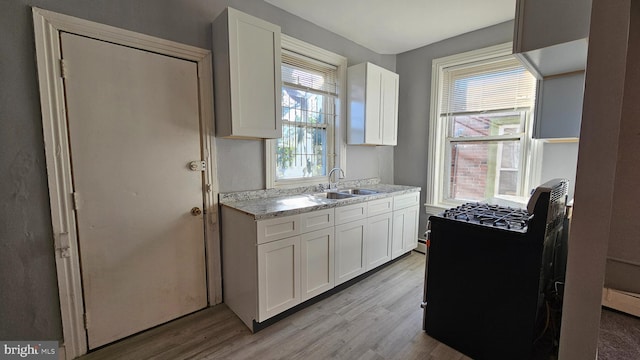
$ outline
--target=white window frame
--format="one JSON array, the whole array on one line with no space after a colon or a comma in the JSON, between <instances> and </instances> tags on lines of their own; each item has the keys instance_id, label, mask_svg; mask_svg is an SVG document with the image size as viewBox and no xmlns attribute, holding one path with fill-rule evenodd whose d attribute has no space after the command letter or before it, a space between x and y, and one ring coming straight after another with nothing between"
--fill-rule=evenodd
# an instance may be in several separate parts
<instances>
[{"instance_id":1,"label":"white window frame","mask_svg":"<svg viewBox=\"0 0 640 360\"><path fill-rule=\"evenodd\" d=\"M328 136L333 132L333 149L327 149L327 158L333 157L333 162L328 161L329 164L333 163L332 167L340 167L346 173L346 84L347 58L284 34L281 34L281 48L337 67L337 92L338 96L335 106L335 119L333 125L333 131L328 131ZM275 153L276 149L277 139L265 140L265 170L266 188L293 187L309 185L315 185L319 183L325 183L329 182L328 175L319 177L278 180L276 182L276 158ZM327 173L331 170L328 166Z\"/></svg>"},{"instance_id":2,"label":"white window frame","mask_svg":"<svg viewBox=\"0 0 640 360\"><path fill-rule=\"evenodd\" d=\"M432 74L430 108L427 166L427 182L425 211L429 214L437 214L448 208L454 207L464 202L445 198L445 192L448 188L448 183L445 179L446 171L444 164L450 161L447 150L448 139L446 122L440 120L441 89L443 88L444 72L446 68L467 64L473 62L489 60L512 55L512 43L510 42L493 46L440 58L432 60ZM532 107L525 120L525 133L522 140L522 180L520 185L522 189L528 189L531 183L539 176L540 158L537 154L539 145L531 139L533 112Z\"/></svg>"},{"instance_id":3,"label":"white window frame","mask_svg":"<svg viewBox=\"0 0 640 360\"><path fill-rule=\"evenodd\" d=\"M496 161L496 176L494 184L494 189L499 189L499 186L502 174L500 173L503 171L518 171L514 168L503 168L502 165L502 156L501 156L504 146L505 145L501 142L497 144L497 153L498 155ZM500 125L498 135L504 135L504 129L509 128L513 128L517 126L514 124L510 124L508 125ZM522 181L522 177L519 177L517 187L520 188L523 186ZM526 157L525 159L521 158L526 156L526 154L521 154L520 164L524 164L523 160L526 161ZM521 140L521 146L523 146L523 141L527 140ZM526 119L524 124L527 124Z\"/></svg>"}]
</instances>

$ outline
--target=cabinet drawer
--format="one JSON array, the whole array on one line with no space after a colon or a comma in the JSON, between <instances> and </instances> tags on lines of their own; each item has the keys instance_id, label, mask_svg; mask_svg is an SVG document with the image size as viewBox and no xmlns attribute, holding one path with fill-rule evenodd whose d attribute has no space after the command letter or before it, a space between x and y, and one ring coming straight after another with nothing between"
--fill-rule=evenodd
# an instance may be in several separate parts
<instances>
[{"instance_id":1,"label":"cabinet drawer","mask_svg":"<svg viewBox=\"0 0 640 360\"><path fill-rule=\"evenodd\" d=\"M366 201L361 203L340 207L335 208L335 221L336 225L342 224L353 221L367 218L367 205Z\"/></svg>"},{"instance_id":2,"label":"cabinet drawer","mask_svg":"<svg viewBox=\"0 0 640 360\"><path fill-rule=\"evenodd\" d=\"M367 215L370 217L376 215L385 213L393 211L393 197L389 197L387 198L370 201L368 203Z\"/></svg>"},{"instance_id":3,"label":"cabinet drawer","mask_svg":"<svg viewBox=\"0 0 640 360\"><path fill-rule=\"evenodd\" d=\"M257 243L261 244L280 239L282 239L300 234L300 219L298 215L284 217L265 220L261 220L257 222Z\"/></svg>"},{"instance_id":4,"label":"cabinet drawer","mask_svg":"<svg viewBox=\"0 0 640 360\"><path fill-rule=\"evenodd\" d=\"M329 209L316 211L300 214L300 233L302 234L313 231L325 228L334 226L334 209L333 208Z\"/></svg>"},{"instance_id":5,"label":"cabinet drawer","mask_svg":"<svg viewBox=\"0 0 640 360\"><path fill-rule=\"evenodd\" d=\"M394 198L393 210L397 210L405 208L410 206L419 205L420 192L414 192L410 193L396 196Z\"/></svg>"}]
</instances>

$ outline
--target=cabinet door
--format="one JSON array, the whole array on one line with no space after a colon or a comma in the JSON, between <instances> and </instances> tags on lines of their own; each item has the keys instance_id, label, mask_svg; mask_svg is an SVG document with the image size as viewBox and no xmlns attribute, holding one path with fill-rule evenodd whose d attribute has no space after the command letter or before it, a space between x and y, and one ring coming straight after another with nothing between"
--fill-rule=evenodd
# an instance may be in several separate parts
<instances>
[{"instance_id":1,"label":"cabinet door","mask_svg":"<svg viewBox=\"0 0 640 360\"><path fill-rule=\"evenodd\" d=\"M383 100L382 96L383 78L383 69L373 64L367 64L366 76L365 109L365 143L375 145L383 145L383 121L382 114Z\"/></svg>"},{"instance_id":2,"label":"cabinet door","mask_svg":"<svg viewBox=\"0 0 640 360\"><path fill-rule=\"evenodd\" d=\"M537 96L536 112L533 138L578 138L580 134L585 76L583 72L547 78L540 81Z\"/></svg>"},{"instance_id":3,"label":"cabinet door","mask_svg":"<svg viewBox=\"0 0 640 360\"><path fill-rule=\"evenodd\" d=\"M392 242L392 259L396 258L404 253L403 241L405 230L405 218L407 213L405 208L401 210L395 211L393 213Z\"/></svg>"},{"instance_id":4,"label":"cabinet door","mask_svg":"<svg viewBox=\"0 0 640 360\"><path fill-rule=\"evenodd\" d=\"M399 76L391 71L383 70L382 74L383 84L381 93L382 97L382 108L381 113L383 129L382 132L383 136L382 143L384 145L397 145L397 132L398 110L398 88Z\"/></svg>"},{"instance_id":5,"label":"cabinet door","mask_svg":"<svg viewBox=\"0 0 640 360\"><path fill-rule=\"evenodd\" d=\"M302 301L304 301L318 295L334 287L334 228L330 227L301 235L301 291Z\"/></svg>"},{"instance_id":6,"label":"cabinet door","mask_svg":"<svg viewBox=\"0 0 640 360\"><path fill-rule=\"evenodd\" d=\"M258 321L261 322L300 303L301 296L300 291L300 236L296 236L290 238L279 240L264 244L258 245L258 292L259 308Z\"/></svg>"},{"instance_id":7,"label":"cabinet door","mask_svg":"<svg viewBox=\"0 0 640 360\"><path fill-rule=\"evenodd\" d=\"M366 271L370 270L391 260L392 220L392 212L379 215L367 218L367 227L368 235L366 239L366 263L367 261Z\"/></svg>"},{"instance_id":8,"label":"cabinet door","mask_svg":"<svg viewBox=\"0 0 640 360\"><path fill-rule=\"evenodd\" d=\"M418 232L419 210L419 206L414 206L404 210L406 214L404 217L403 236L403 251L406 252L410 251L416 248L418 243Z\"/></svg>"},{"instance_id":9,"label":"cabinet door","mask_svg":"<svg viewBox=\"0 0 640 360\"><path fill-rule=\"evenodd\" d=\"M393 217L392 254L393 259L417 247L419 212L419 206L413 206L411 207L395 211L394 210Z\"/></svg>"},{"instance_id":10,"label":"cabinet door","mask_svg":"<svg viewBox=\"0 0 640 360\"><path fill-rule=\"evenodd\" d=\"M366 271L366 262L365 258L366 250L367 220L366 219L335 226L335 244L336 248L335 257L335 285L338 285L359 275Z\"/></svg>"}]
</instances>

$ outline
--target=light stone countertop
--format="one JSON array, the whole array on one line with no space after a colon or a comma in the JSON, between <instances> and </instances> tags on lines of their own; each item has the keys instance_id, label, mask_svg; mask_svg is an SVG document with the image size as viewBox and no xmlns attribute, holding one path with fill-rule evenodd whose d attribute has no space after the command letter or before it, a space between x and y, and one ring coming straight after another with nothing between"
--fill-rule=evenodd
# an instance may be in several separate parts
<instances>
[{"instance_id":1,"label":"light stone countertop","mask_svg":"<svg viewBox=\"0 0 640 360\"><path fill-rule=\"evenodd\" d=\"M381 184L370 184L366 185L362 185L358 188L373 190L377 192L376 194L366 195L356 195L352 197L343 199L329 199L315 196L311 193L305 192L297 194L290 194L272 197L263 197L251 198L240 200L234 200L233 194L224 194L224 200L221 200L221 205L234 209L252 216L257 220L267 219L276 217L292 215L347 205L393 196L420 191L419 187L412 186ZM347 187L341 187L337 190L346 189Z\"/></svg>"}]
</instances>

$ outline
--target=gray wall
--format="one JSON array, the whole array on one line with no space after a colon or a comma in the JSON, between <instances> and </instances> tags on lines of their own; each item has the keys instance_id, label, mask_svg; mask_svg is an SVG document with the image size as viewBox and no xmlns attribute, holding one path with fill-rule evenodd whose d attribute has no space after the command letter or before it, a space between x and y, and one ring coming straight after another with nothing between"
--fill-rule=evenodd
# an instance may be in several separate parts
<instances>
[{"instance_id":1,"label":"gray wall","mask_svg":"<svg viewBox=\"0 0 640 360\"><path fill-rule=\"evenodd\" d=\"M555 178L565 178L569 180L569 184L568 195L569 199L573 199L575 186L577 157L578 155L578 142L562 142L558 143L550 142L544 142L542 145L542 166L540 174L540 184Z\"/></svg>"},{"instance_id":2,"label":"gray wall","mask_svg":"<svg viewBox=\"0 0 640 360\"><path fill-rule=\"evenodd\" d=\"M425 203L427 180L428 127L430 110L431 71L433 59L503 43L511 41L513 36L513 20L445 40L397 55L396 62L396 71L400 76L398 142L394 155L394 181L398 184L420 186L422 190L421 195L421 204ZM422 210L420 217L419 234L421 235L426 226L428 215Z\"/></svg>"},{"instance_id":3,"label":"gray wall","mask_svg":"<svg viewBox=\"0 0 640 360\"><path fill-rule=\"evenodd\" d=\"M377 54L259 0L222 1L218 0L58 0L2 0L0 7L0 102L0 217L0 340L62 339L53 245L36 72L33 28L30 5L170 40L210 49L211 37L210 23L228 4L238 9L280 25L284 33L348 57L350 65L368 60L391 70L395 70L395 56ZM223 192L263 188L265 183L262 141L217 140L220 188ZM377 147L358 148L348 147L348 178L379 176L387 182L393 181L393 148Z\"/></svg>"}]
</instances>

